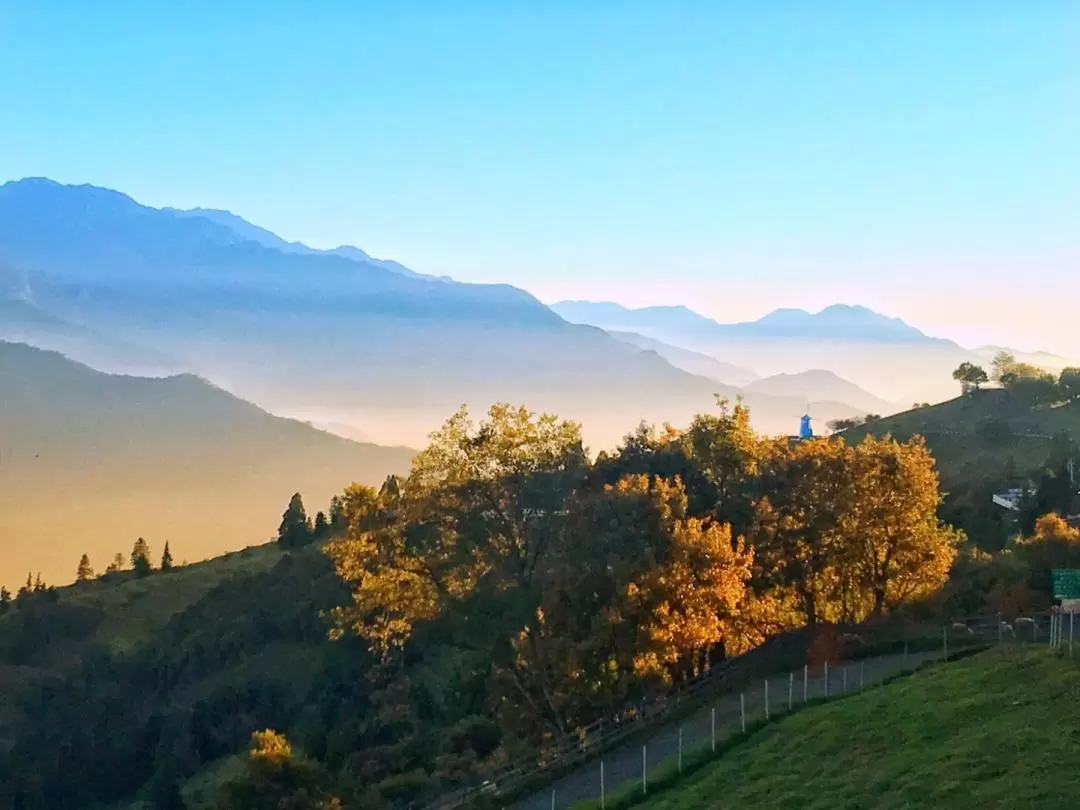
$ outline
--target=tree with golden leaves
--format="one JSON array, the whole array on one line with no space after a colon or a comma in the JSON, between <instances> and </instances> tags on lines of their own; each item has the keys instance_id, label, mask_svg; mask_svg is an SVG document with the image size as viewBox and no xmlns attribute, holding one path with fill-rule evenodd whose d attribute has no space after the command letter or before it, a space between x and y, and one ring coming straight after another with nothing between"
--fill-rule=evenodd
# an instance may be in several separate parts
<instances>
[{"instance_id":1,"label":"tree with golden leaves","mask_svg":"<svg viewBox=\"0 0 1080 810\"><path fill-rule=\"evenodd\" d=\"M933 458L921 436L901 444L893 439L869 436L854 448L852 479L855 489L847 530L854 544L858 587L870 600L864 609L871 615L881 615L900 604L923 599L940 590L945 583L963 538L961 533L943 523L936 514L941 501L938 476Z\"/></svg>"}]
</instances>

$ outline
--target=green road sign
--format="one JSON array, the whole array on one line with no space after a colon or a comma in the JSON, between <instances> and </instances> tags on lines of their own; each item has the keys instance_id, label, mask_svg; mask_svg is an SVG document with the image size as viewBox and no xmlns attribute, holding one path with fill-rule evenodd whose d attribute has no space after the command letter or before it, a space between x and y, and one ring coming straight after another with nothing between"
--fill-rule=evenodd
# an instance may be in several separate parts
<instances>
[{"instance_id":1,"label":"green road sign","mask_svg":"<svg viewBox=\"0 0 1080 810\"><path fill-rule=\"evenodd\" d=\"M1080 569L1056 569L1052 571L1054 597L1058 599L1075 599L1080 598Z\"/></svg>"}]
</instances>

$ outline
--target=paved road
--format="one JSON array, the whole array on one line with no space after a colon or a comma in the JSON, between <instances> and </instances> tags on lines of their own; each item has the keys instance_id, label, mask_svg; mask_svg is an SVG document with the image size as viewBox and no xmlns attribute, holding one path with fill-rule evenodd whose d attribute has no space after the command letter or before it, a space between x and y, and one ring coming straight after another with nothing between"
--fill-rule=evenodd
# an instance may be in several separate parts
<instances>
[{"instance_id":1,"label":"paved road","mask_svg":"<svg viewBox=\"0 0 1080 810\"><path fill-rule=\"evenodd\" d=\"M718 740L739 729L741 724L740 694L722 696L684 719L658 728L645 740L648 769L651 773L664 762L678 755L681 729L683 751L687 753L710 743L713 712L715 708L716 734ZM889 677L914 669L941 656L941 650L930 653L884 656L830 667L827 683L823 667L807 674L805 685L805 698L810 699L856 692ZM642 741L636 742L609 751L602 757L605 789L609 795L625 783L630 782L640 785L642 772ZM554 784L554 807L565 809L580 801L600 798L600 760L596 760L563 777ZM770 716L778 716L787 711L790 689L792 704L803 701L804 685L803 671L774 676L767 679ZM765 710L766 688L763 680L760 686L743 694L747 721L763 717ZM511 806L515 810L551 810L553 803L551 786Z\"/></svg>"}]
</instances>

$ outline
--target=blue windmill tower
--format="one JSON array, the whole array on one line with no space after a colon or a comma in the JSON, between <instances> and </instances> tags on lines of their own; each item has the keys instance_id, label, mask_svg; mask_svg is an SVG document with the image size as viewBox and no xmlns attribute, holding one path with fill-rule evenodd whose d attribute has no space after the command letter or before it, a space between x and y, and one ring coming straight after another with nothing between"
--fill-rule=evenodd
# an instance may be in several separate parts
<instances>
[{"instance_id":1,"label":"blue windmill tower","mask_svg":"<svg viewBox=\"0 0 1080 810\"><path fill-rule=\"evenodd\" d=\"M806 412L800 418L799 440L806 440L814 438L814 434L812 425L812 421L808 405Z\"/></svg>"}]
</instances>

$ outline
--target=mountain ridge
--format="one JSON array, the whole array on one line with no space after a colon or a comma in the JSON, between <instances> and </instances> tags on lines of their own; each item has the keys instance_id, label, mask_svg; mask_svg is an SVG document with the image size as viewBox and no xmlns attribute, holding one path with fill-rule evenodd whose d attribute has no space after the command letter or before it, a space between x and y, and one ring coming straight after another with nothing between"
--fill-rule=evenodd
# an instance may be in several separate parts
<instances>
[{"instance_id":1,"label":"mountain ridge","mask_svg":"<svg viewBox=\"0 0 1080 810\"><path fill-rule=\"evenodd\" d=\"M684 421L712 405L715 393L731 398L740 391L679 369L658 355L635 348L592 326L570 324L524 290L508 285L480 285L412 277L337 255L288 252L258 244L203 216L181 216L140 204L126 195L106 189L66 186L48 181L24 181L0 185L0 260L27 274L37 306L54 317L151 350L271 412L320 411L355 414L352 426L389 444L416 444L463 403L480 413L498 400L519 403L583 422L588 443L595 448L612 446L641 421ZM791 432L792 401L754 394L756 427L765 432ZM852 408L827 405L835 418L850 415Z\"/></svg>"},{"instance_id":2,"label":"mountain ridge","mask_svg":"<svg viewBox=\"0 0 1080 810\"><path fill-rule=\"evenodd\" d=\"M105 374L52 351L0 341L0 390L4 390L4 406L0 410L0 512L6 516L0 528L0 582L10 586L38 570L50 582L70 582L80 554L88 553L101 568L117 552L126 554L137 536L147 537L158 551L167 538L176 554L195 560L265 541L273 532L291 493L302 491L314 512L353 480L377 486L388 474L407 472L414 450L353 442L293 420L279 418L191 373L158 378Z\"/></svg>"}]
</instances>

